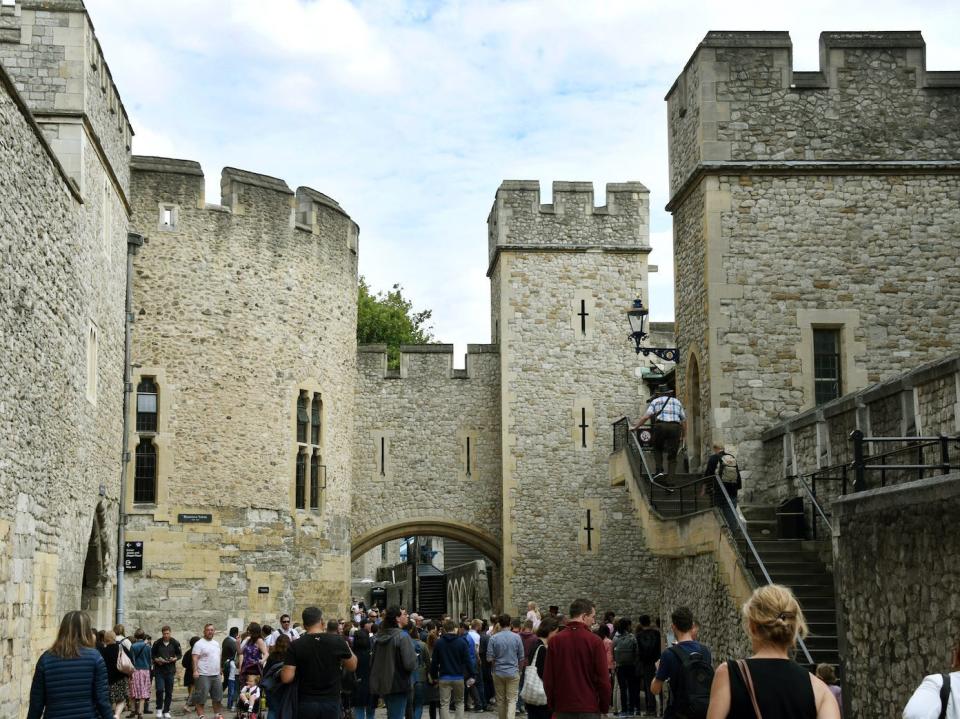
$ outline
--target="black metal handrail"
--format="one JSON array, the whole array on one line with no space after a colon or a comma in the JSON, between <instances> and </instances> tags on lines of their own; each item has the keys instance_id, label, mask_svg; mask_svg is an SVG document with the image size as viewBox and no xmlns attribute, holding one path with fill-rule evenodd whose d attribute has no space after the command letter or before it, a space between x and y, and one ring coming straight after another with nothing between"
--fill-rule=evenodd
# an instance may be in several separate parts
<instances>
[{"instance_id":1,"label":"black metal handrail","mask_svg":"<svg viewBox=\"0 0 960 719\"><path fill-rule=\"evenodd\" d=\"M747 574L757 584L756 577L749 566L752 559L766 584L774 583L737 512L736 507L723 484L716 476L710 475L685 482L678 485L664 485L656 480L650 470L644 450L634 432L630 430L631 422L626 416L614 423L614 452L626 449L634 481L652 508L663 518L678 519L713 509L716 505L714 492L718 492L734 520L736 527L731 527L724 512L719 512L720 521L728 527L736 540L737 533L743 539L750 554L740 559L748 570ZM673 504L672 511L668 514L660 510L667 498L661 499L659 508L655 489L663 490ZM813 660L803 640L798 637L798 645L809 665L813 666ZM693 507L687 512L683 499L685 490L694 493ZM706 499L701 507L698 499ZM701 488L706 490L701 494Z\"/></svg>"}]
</instances>

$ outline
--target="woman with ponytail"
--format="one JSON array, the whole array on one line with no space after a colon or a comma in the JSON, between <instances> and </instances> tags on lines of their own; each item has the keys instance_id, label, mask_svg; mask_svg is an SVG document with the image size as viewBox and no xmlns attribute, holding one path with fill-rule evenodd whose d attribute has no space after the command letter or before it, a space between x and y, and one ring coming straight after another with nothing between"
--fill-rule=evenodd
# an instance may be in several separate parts
<instances>
[{"instance_id":1,"label":"woman with ponytail","mask_svg":"<svg viewBox=\"0 0 960 719\"><path fill-rule=\"evenodd\" d=\"M840 719L840 707L826 684L790 658L789 651L795 646L797 637L806 636L807 627L799 604L789 588L779 585L767 585L756 589L743 607L744 623L752 642L753 654L749 659L728 661L717 668L713 681L707 719Z\"/></svg>"}]
</instances>

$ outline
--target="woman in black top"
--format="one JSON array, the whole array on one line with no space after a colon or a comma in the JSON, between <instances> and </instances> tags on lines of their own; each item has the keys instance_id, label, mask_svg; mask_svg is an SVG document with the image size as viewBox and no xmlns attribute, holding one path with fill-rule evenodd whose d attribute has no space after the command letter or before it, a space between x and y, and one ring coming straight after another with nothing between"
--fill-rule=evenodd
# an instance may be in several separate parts
<instances>
[{"instance_id":1,"label":"woman in black top","mask_svg":"<svg viewBox=\"0 0 960 719\"><path fill-rule=\"evenodd\" d=\"M549 615L542 619L536 631L537 641L531 645L530 651L526 657L527 664L535 666L538 675L542 681L543 676L549 640L559 629L559 622L556 617ZM528 719L550 719L552 713L547 705L537 705L525 703Z\"/></svg>"},{"instance_id":2,"label":"woman in black top","mask_svg":"<svg viewBox=\"0 0 960 719\"><path fill-rule=\"evenodd\" d=\"M707 719L756 719L759 715L765 719L840 719L839 706L825 683L791 659L787 652L795 646L797 637L806 635L807 628L800 606L790 590L782 585L767 585L756 589L743 608L744 621L753 646L754 655L747 660L730 661L718 667L713 680Z\"/></svg>"},{"instance_id":3,"label":"woman in black top","mask_svg":"<svg viewBox=\"0 0 960 719\"><path fill-rule=\"evenodd\" d=\"M119 719L127 698L129 687L128 676L117 668L120 651L126 651L122 644L116 642L116 636L112 630L106 630L104 634L104 646L99 650L106 666L109 697L116 719Z\"/></svg>"}]
</instances>

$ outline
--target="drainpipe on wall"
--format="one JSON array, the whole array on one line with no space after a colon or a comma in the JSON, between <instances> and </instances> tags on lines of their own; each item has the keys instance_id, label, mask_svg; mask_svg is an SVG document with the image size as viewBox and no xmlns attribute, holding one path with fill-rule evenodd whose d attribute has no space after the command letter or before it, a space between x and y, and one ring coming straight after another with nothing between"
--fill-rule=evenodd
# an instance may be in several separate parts
<instances>
[{"instance_id":1,"label":"drainpipe on wall","mask_svg":"<svg viewBox=\"0 0 960 719\"><path fill-rule=\"evenodd\" d=\"M116 624L124 623L124 562L127 470L130 459L128 447L129 437L129 412L131 396L133 392L131 355L132 351L132 328L134 320L133 305L133 259L144 242L143 236L136 233L128 232L127 241L126 290L125 311L124 380L121 467L119 498L116 603Z\"/></svg>"}]
</instances>

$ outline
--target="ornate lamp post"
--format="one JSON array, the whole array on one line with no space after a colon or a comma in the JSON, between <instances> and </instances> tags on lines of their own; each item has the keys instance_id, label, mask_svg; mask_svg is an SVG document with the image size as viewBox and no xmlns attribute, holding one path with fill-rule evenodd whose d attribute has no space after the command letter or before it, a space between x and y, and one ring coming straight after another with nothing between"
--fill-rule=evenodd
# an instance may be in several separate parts
<instances>
[{"instance_id":1,"label":"ornate lamp post","mask_svg":"<svg viewBox=\"0 0 960 719\"><path fill-rule=\"evenodd\" d=\"M637 355L641 353L646 357L652 355L669 362L678 363L679 352L677 348L662 348L648 347L641 345L648 336L645 326L649 311L643 306L642 299L638 297L627 311L628 318L632 332L627 336L634 341Z\"/></svg>"}]
</instances>

